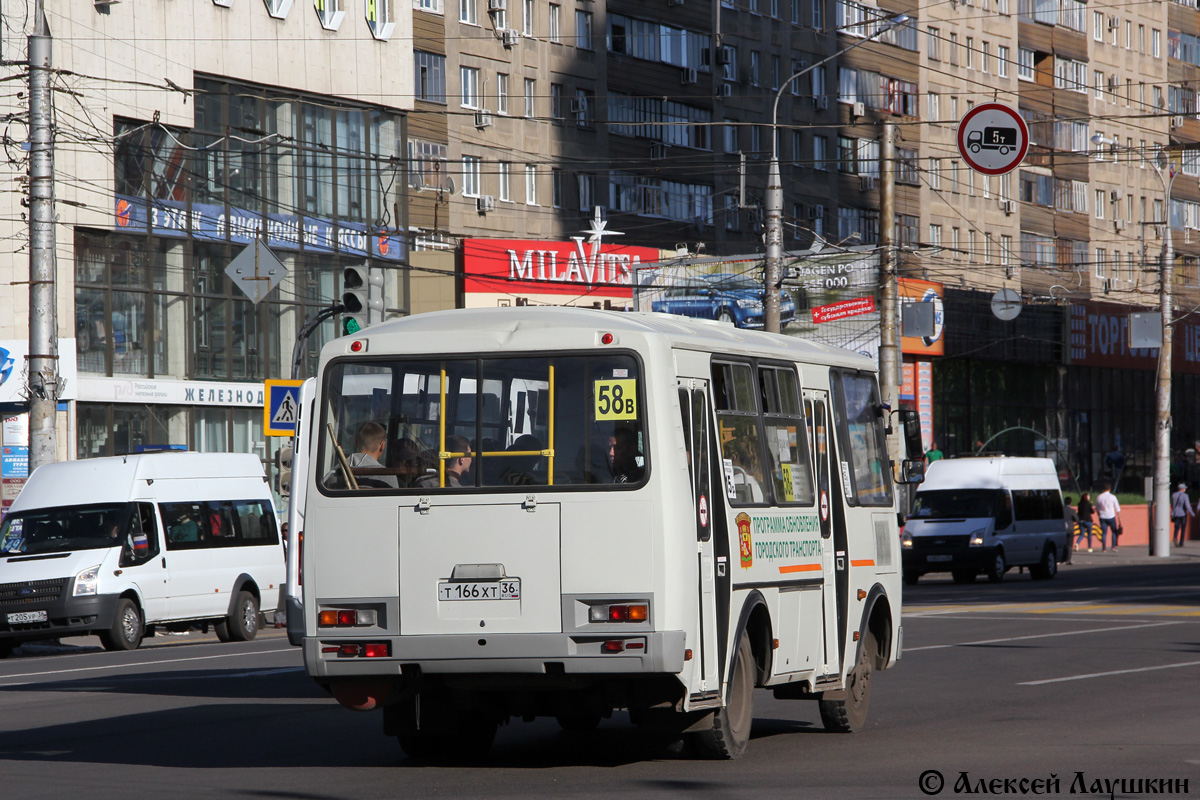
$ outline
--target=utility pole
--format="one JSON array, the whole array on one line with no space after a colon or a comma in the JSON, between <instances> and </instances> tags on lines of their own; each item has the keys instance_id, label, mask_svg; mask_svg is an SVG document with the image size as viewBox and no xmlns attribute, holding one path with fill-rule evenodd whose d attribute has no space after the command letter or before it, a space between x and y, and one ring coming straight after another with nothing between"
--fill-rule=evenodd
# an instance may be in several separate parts
<instances>
[{"instance_id":1,"label":"utility pole","mask_svg":"<svg viewBox=\"0 0 1200 800\"><path fill-rule=\"evenodd\" d=\"M59 382L57 339L54 185L54 140L51 93L50 89L52 42L41 0L37 1L35 10L34 33L28 37L30 142L29 197L30 220L29 341L27 388L30 406L29 443L29 471L57 459L56 425Z\"/></svg>"},{"instance_id":2,"label":"utility pole","mask_svg":"<svg viewBox=\"0 0 1200 800\"><path fill-rule=\"evenodd\" d=\"M1159 557L1169 557L1171 540L1170 499L1170 434L1171 422L1173 309L1172 294L1172 266L1174 258L1170 213L1171 191L1175 176L1164 152L1160 151L1157 172L1163 187L1165 216L1163 249L1160 258L1160 301L1162 340L1157 361L1155 431L1153 477L1153 513L1151 543L1151 555Z\"/></svg>"},{"instance_id":3,"label":"utility pole","mask_svg":"<svg viewBox=\"0 0 1200 800\"><path fill-rule=\"evenodd\" d=\"M894 236L895 202L895 128L892 122L884 120L882 131L880 171L880 308L881 335L879 353L880 385L882 401L894 410L899 408L900 354L897 332L897 309L898 301L897 270ZM899 458L899 438L895 435L889 438L889 451L894 461Z\"/></svg>"}]
</instances>

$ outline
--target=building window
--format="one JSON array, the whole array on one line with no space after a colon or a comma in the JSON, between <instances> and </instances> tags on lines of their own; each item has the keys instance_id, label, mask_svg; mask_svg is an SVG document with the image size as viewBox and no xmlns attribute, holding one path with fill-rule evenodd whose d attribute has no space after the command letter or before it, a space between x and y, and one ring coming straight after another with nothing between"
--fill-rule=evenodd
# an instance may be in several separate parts
<instances>
[{"instance_id":1,"label":"building window","mask_svg":"<svg viewBox=\"0 0 1200 800\"><path fill-rule=\"evenodd\" d=\"M564 171L554 167L551 171L552 204L554 208L563 208L565 203L564 190Z\"/></svg>"},{"instance_id":2,"label":"building window","mask_svg":"<svg viewBox=\"0 0 1200 800\"><path fill-rule=\"evenodd\" d=\"M1025 48L1018 47L1018 79L1031 81L1035 81L1035 51Z\"/></svg>"},{"instance_id":3,"label":"building window","mask_svg":"<svg viewBox=\"0 0 1200 800\"><path fill-rule=\"evenodd\" d=\"M968 69L974 69L974 41L973 37L966 37L965 42L965 67Z\"/></svg>"},{"instance_id":4,"label":"building window","mask_svg":"<svg viewBox=\"0 0 1200 800\"><path fill-rule=\"evenodd\" d=\"M812 0L812 26L815 30L824 31L824 6L825 0Z\"/></svg>"},{"instance_id":5,"label":"building window","mask_svg":"<svg viewBox=\"0 0 1200 800\"><path fill-rule=\"evenodd\" d=\"M928 182L931 190L941 191L941 158L931 157L928 160L929 164L928 171Z\"/></svg>"},{"instance_id":6,"label":"building window","mask_svg":"<svg viewBox=\"0 0 1200 800\"><path fill-rule=\"evenodd\" d=\"M537 205L537 165L525 164L525 183L526 205Z\"/></svg>"},{"instance_id":7,"label":"building window","mask_svg":"<svg viewBox=\"0 0 1200 800\"><path fill-rule=\"evenodd\" d=\"M592 13L587 11L577 10L575 15L576 25L576 39L575 44L578 49L587 50L592 50Z\"/></svg>"},{"instance_id":8,"label":"building window","mask_svg":"<svg viewBox=\"0 0 1200 800\"><path fill-rule=\"evenodd\" d=\"M981 72L986 74L990 72L990 43L983 41L981 44L980 58L981 64Z\"/></svg>"},{"instance_id":9,"label":"building window","mask_svg":"<svg viewBox=\"0 0 1200 800\"><path fill-rule=\"evenodd\" d=\"M549 6L548 25L548 37L550 42L555 43L561 43L561 6L552 2Z\"/></svg>"},{"instance_id":10,"label":"building window","mask_svg":"<svg viewBox=\"0 0 1200 800\"><path fill-rule=\"evenodd\" d=\"M594 204L594 176L587 173L578 173L577 180L579 207L580 212L590 212Z\"/></svg>"},{"instance_id":11,"label":"building window","mask_svg":"<svg viewBox=\"0 0 1200 800\"><path fill-rule=\"evenodd\" d=\"M498 195L500 200L508 202L511 201L510 185L511 169L511 162L503 161L498 162L498 176L499 184Z\"/></svg>"},{"instance_id":12,"label":"building window","mask_svg":"<svg viewBox=\"0 0 1200 800\"><path fill-rule=\"evenodd\" d=\"M1094 213L1097 220L1101 220L1105 219L1104 208L1106 202L1105 195L1105 190L1099 189L1094 191L1095 203Z\"/></svg>"},{"instance_id":13,"label":"building window","mask_svg":"<svg viewBox=\"0 0 1200 800\"><path fill-rule=\"evenodd\" d=\"M928 106L928 120L934 122L939 121L941 116L940 107L940 96L937 92L929 91L927 96Z\"/></svg>"},{"instance_id":14,"label":"building window","mask_svg":"<svg viewBox=\"0 0 1200 800\"><path fill-rule=\"evenodd\" d=\"M959 62L958 49L958 38L957 33L951 32L949 35L949 44L948 42L949 51L950 65L957 66Z\"/></svg>"},{"instance_id":15,"label":"building window","mask_svg":"<svg viewBox=\"0 0 1200 800\"><path fill-rule=\"evenodd\" d=\"M528 119L535 117L535 102L536 80L531 78L524 78L524 117Z\"/></svg>"},{"instance_id":16,"label":"building window","mask_svg":"<svg viewBox=\"0 0 1200 800\"><path fill-rule=\"evenodd\" d=\"M998 45L998 54L997 73L1000 78L1008 78L1008 64L1010 57L1010 47L1003 45Z\"/></svg>"},{"instance_id":17,"label":"building window","mask_svg":"<svg viewBox=\"0 0 1200 800\"><path fill-rule=\"evenodd\" d=\"M314 7L322 27L328 30L337 30L340 26L345 14L342 4L342 0L314 0Z\"/></svg>"},{"instance_id":18,"label":"building window","mask_svg":"<svg viewBox=\"0 0 1200 800\"><path fill-rule=\"evenodd\" d=\"M416 99L445 104L445 56L416 50L414 54L415 68L415 95Z\"/></svg>"},{"instance_id":19,"label":"building window","mask_svg":"<svg viewBox=\"0 0 1200 800\"><path fill-rule=\"evenodd\" d=\"M459 0L459 21L466 24L474 25L478 25L477 8L477 4L478 0Z\"/></svg>"},{"instance_id":20,"label":"building window","mask_svg":"<svg viewBox=\"0 0 1200 800\"><path fill-rule=\"evenodd\" d=\"M463 156L463 166L462 195L468 197L476 197L480 196L481 190L481 172L482 158L471 156Z\"/></svg>"},{"instance_id":21,"label":"building window","mask_svg":"<svg viewBox=\"0 0 1200 800\"><path fill-rule=\"evenodd\" d=\"M927 32L928 56L930 60L937 61L941 61L941 50L940 29L935 27L929 26Z\"/></svg>"},{"instance_id":22,"label":"building window","mask_svg":"<svg viewBox=\"0 0 1200 800\"><path fill-rule=\"evenodd\" d=\"M813 152L814 168L818 170L828 170L829 166L828 161L829 157L828 150L828 137L824 135L814 135L813 140Z\"/></svg>"},{"instance_id":23,"label":"building window","mask_svg":"<svg viewBox=\"0 0 1200 800\"><path fill-rule=\"evenodd\" d=\"M1094 41L1103 43L1104 39L1103 33L1105 22L1104 12L1095 10L1093 12L1093 37Z\"/></svg>"},{"instance_id":24,"label":"building window","mask_svg":"<svg viewBox=\"0 0 1200 800\"><path fill-rule=\"evenodd\" d=\"M552 121L560 124L564 117L563 102L563 95L564 89L563 84L551 83L551 105L550 114Z\"/></svg>"},{"instance_id":25,"label":"building window","mask_svg":"<svg viewBox=\"0 0 1200 800\"><path fill-rule=\"evenodd\" d=\"M942 247L942 225L938 224L929 224L929 243L931 247L938 248Z\"/></svg>"},{"instance_id":26,"label":"building window","mask_svg":"<svg viewBox=\"0 0 1200 800\"><path fill-rule=\"evenodd\" d=\"M733 153L738 151L738 129L736 121L727 119L724 126L724 151L728 153Z\"/></svg>"},{"instance_id":27,"label":"building window","mask_svg":"<svg viewBox=\"0 0 1200 800\"><path fill-rule=\"evenodd\" d=\"M1152 29L1152 56L1155 58L1161 58L1161 31L1158 29Z\"/></svg>"},{"instance_id":28,"label":"building window","mask_svg":"<svg viewBox=\"0 0 1200 800\"><path fill-rule=\"evenodd\" d=\"M594 93L584 89L576 89L575 99L572 102L571 112L575 119L576 125L581 128L590 128L592 124L591 109Z\"/></svg>"},{"instance_id":29,"label":"building window","mask_svg":"<svg viewBox=\"0 0 1200 800\"><path fill-rule=\"evenodd\" d=\"M509 105L508 101L509 93L509 75L502 73L497 73L497 86L496 107L497 113L504 115L509 114Z\"/></svg>"},{"instance_id":30,"label":"building window","mask_svg":"<svg viewBox=\"0 0 1200 800\"><path fill-rule=\"evenodd\" d=\"M375 39L386 40L390 38L395 26L392 16L391 6L392 0L375 0L364 4L365 15L368 27Z\"/></svg>"},{"instance_id":31,"label":"building window","mask_svg":"<svg viewBox=\"0 0 1200 800\"><path fill-rule=\"evenodd\" d=\"M414 0L414 9L436 14L444 14L443 0Z\"/></svg>"},{"instance_id":32,"label":"building window","mask_svg":"<svg viewBox=\"0 0 1200 800\"><path fill-rule=\"evenodd\" d=\"M750 71L749 80L751 85L756 87L760 85L760 53L757 51L750 51Z\"/></svg>"},{"instance_id":33,"label":"building window","mask_svg":"<svg viewBox=\"0 0 1200 800\"><path fill-rule=\"evenodd\" d=\"M534 0L523 0L522 29L522 33L526 36L533 36L535 29L535 9Z\"/></svg>"},{"instance_id":34,"label":"building window","mask_svg":"<svg viewBox=\"0 0 1200 800\"><path fill-rule=\"evenodd\" d=\"M448 187L446 168L447 145L416 139L408 139L410 168L409 166L410 186L415 189L431 188L442 190Z\"/></svg>"},{"instance_id":35,"label":"building window","mask_svg":"<svg viewBox=\"0 0 1200 800\"><path fill-rule=\"evenodd\" d=\"M470 109L480 109L479 82L479 72L477 68L462 66L460 70L461 98L461 106Z\"/></svg>"}]
</instances>

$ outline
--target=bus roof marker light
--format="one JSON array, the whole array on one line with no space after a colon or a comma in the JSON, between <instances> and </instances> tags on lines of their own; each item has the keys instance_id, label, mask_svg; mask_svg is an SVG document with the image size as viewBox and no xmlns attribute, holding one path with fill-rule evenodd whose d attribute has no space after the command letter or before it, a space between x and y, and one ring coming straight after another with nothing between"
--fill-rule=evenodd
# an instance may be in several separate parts
<instances>
[{"instance_id":1,"label":"bus roof marker light","mask_svg":"<svg viewBox=\"0 0 1200 800\"><path fill-rule=\"evenodd\" d=\"M604 345L609 345L615 343L615 336L610 332L604 332L600 337L600 343Z\"/></svg>"},{"instance_id":2,"label":"bus roof marker light","mask_svg":"<svg viewBox=\"0 0 1200 800\"><path fill-rule=\"evenodd\" d=\"M365 352L366 348L366 342L360 339L356 339L350 343L350 350L355 353Z\"/></svg>"}]
</instances>

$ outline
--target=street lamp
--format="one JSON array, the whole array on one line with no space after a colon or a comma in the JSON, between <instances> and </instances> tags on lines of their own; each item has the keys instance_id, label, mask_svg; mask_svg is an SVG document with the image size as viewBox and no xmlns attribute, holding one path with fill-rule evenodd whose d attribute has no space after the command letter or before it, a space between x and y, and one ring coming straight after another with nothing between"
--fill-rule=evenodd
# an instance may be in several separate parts
<instances>
[{"instance_id":1,"label":"street lamp","mask_svg":"<svg viewBox=\"0 0 1200 800\"><path fill-rule=\"evenodd\" d=\"M1159 268L1160 287L1161 341L1157 363L1155 432L1153 470L1153 514L1151 540L1151 555L1169 557L1170 529L1170 478L1169 471L1170 445L1172 334L1172 300L1171 267L1174 257L1170 216L1171 192L1176 175L1175 170L1171 168L1164 149L1160 148L1153 163L1141 150L1121 146L1116 140L1110 140L1097 133L1090 138L1094 144L1132 151L1153 168L1160 181L1164 197L1164 239Z\"/></svg>"},{"instance_id":2,"label":"street lamp","mask_svg":"<svg viewBox=\"0 0 1200 800\"><path fill-rule=\"evenodd\" d=\"M766 221L766 251L764 325L766 332L780 333L780 296L782 249L782 220L783 195L780 175L778 145L778 106L783 92L794 81L819 67L907 22L909 18L905 13L879 20L880 24L876 31L835 53L797 72L783 82L776 92L773 105L771 129L772 153L769 166L768 183L765 201Z\"/></svg>"}]
</instances>

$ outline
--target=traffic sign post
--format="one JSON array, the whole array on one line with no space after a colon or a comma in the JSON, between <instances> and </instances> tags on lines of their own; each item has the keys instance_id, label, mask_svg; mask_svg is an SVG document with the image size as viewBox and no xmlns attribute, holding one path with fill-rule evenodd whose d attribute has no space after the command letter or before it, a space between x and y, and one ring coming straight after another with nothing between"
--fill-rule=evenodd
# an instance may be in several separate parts
<instances>
[{"instance_id":1,"label":"traffic sign post","mask_svg":"<svg viewBox=\"0 0 1200 800\"><path fill-rule=\"evenodd\" d=\"M264 433L268 436L295 436L299 414L299 394L303 380L266 380L265 384L264 423Z\"/></svg>"},{"instance_id":2,"label":"traffic sign post","mask_svg":"<svg viewBox=\"0 0 1200 800\"><path fill-rule=\"evenodd\" d=\"M1029 149L1029 134L1028 127L1018 111L1002 103L990 102L975 106L964 115L959 124L957 137L958 149L964 160L972 169L986 175L1001 175L1009 172L1022 162Z\"/></svg>"}]
</instances>

